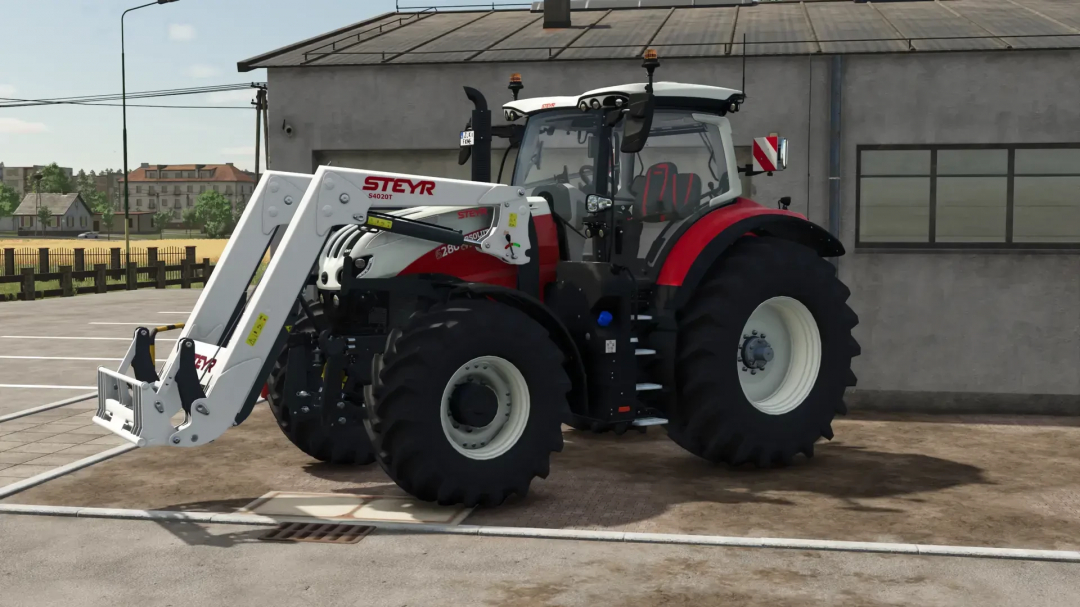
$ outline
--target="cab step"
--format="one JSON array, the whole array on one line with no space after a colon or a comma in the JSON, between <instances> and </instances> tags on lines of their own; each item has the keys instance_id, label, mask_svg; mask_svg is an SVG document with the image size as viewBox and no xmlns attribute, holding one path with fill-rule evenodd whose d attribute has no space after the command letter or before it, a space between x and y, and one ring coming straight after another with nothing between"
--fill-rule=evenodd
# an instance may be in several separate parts
<instances>
[{"instance_id":1,"label":"cab step","mask_svg":"<svg viewBox=\"0 0 1080 607\"><path fill-rule=\"evenodd\" d=\"M661 390L664 387L660 384L652 383L636 383L636 390L640 392L641 391Z\"/></svg>"},{"instance_id":2,"label":"cab step","mask_svg":"<svg viewBox=\"0 0 1080 607\"><path fill-rule=\"evenodd\" d=\"M638 427L643 427L659 425L664 425L668 423L668 419L659 417L647 417L635 419L632 423L632 425Z\"/></svg>"},{"instance_id":3,"label":"cab step","mask_svg":"<svg viewBox=\"0 0 1080 607\"><path fill-rule=\"evenodd\" d=\"M656 354L656 350L648 348L639 348L635 349L635 356L647 356Z\"/></svg>"}]
</instances>

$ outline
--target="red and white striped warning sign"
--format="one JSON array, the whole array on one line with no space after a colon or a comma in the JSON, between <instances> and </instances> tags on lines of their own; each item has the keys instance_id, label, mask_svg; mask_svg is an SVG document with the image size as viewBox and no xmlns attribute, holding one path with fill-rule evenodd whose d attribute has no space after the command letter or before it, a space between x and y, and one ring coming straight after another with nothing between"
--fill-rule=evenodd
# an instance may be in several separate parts
<instances>
[{"instance_id":1,"label":"red and white striped warning sign","mask_svg":"<svg viewBox=\"0 0 1080 607\"><path fill-rule=\"evenodd\" d=\"M753 167L755 172L770 172L777 171L779 140L778 136L754 138L752 151L753 157Z\"/></svg>"}]
</instances>

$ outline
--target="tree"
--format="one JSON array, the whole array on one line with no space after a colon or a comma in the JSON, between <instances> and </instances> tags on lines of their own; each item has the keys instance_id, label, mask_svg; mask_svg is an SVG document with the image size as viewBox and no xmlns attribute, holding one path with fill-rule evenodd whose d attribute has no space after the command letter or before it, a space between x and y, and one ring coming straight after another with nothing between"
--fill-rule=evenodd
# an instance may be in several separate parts
<instances>
[{"instance_id":1,"label":"tree","mask_svg":"<svg viewBox=\"0 0 1080 607\"><path fill-rule=\"evenodd\" d=\"M198 223L198 213L196 208L192 207L184 210L182 214L182 220L187 230L187 235L190 236L191 229Z\"/></svg>"},{"instance_id":2,"label":"tree","mask_svg":"<svg viewBox=\"0 0 1080 607\"><path fill-rule=\"evenodd\" d=\"M96 182L93 176L93 170L89 176L81 169L75 177L74 184L75 191L82 195L83 200L89 203L92 194L97 192Z\"/></svg>"},{"instance_id":3,"label":"tree","mask_svg":"<svg viewBox=\"0 0 1080 607\"><path fill-rule=\"evenodd\" d=\"M163 208L162 209L153 214L153 224L159 231L162 239L163 237L163 233L165 228L169 221L171 221L173 217L172 212Z\"/></svg>"},{"instance_id":4,"label":"tree","mask_svg":"<svg viewBox=\"0 0 1080 607\"><path fill-rule=\"evenodd\" d=\"M55 162L42 169L41 173L42 177L39 191L42 193L57 193L64 194L72 192L74 189L68 178Z\"/></svg>"},{"instance_id":5,"label":"tree","mask_svg":"<svg viewBox=\"0 0 1080 607\"><path fill-rule=\"evenodd\" d=\"M111 231L115 215L115 208L107 199L103 194L99 200L97 206L93 206L94 212L102 216L102 223L103 223L107 233L107 239L111 240Z\"/></svg>"},{"instance_id":6,"label":"tree","mask_svg":"<svg viewBox=\"0 0 1080 607\"><path fill-rule=\"evenodd\" d=\"M208 238L219 238L223 236L230 226L232 219L232 210L229 202L220 192L208 191L198 195L195 207L198 219L202 222Z\"/></svg>"},{"instance_id":7,"label":"tree","mask_svg":"<svg viewBox=\"0 0 1080 607\"><path fill-rule=\"evenodd\" d=\"M18 194L15 189L0 182L0 219L11 216L17 208L20 202Z\"/></svg>"},{"instance_id":8,"label":"tree","mask_svg":"<svg viewBox=\"0 0 1080 607\"><path fill-rule=\"evenodd\" d=\"M37 212L37 216L42 227L42 236L45 232L45 229L48 225L52 217L52 211L47 206L43 205L38 208Z\"/></svg>"}]
</instances>

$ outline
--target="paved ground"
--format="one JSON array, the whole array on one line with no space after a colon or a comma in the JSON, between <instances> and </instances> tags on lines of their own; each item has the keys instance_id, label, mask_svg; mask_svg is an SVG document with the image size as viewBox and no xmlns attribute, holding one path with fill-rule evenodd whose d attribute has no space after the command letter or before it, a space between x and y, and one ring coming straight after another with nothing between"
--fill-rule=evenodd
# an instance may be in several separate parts
<instances>
[{"instance_id":1,"label":"paved ground","mask_svg":"<svg viewBox=\"0 0 1080 607\"><path fill-rule=\"evenodd\" d=\"M945 605L1072 607L1080 603L1077 565L990 560L722 548L614 544L549 540L372 534L356 545L278 544L257 541L264 528L182 525L143 522L0 516L0 604L26 606L110 607L135 601L146 606L216 605L245 606L287 605L328 607L364 605L393 607L414 606L568 607L602 605L637 607L804 606L867 607Z\"/></svg>"},{"instance_id":2,"label":"paved ground","mask_svg":"<svg viewBox=\"0 0 1080 607\"><path fill-rule=\"evenodd\" d=\"M183 321L196 302L202 289L144 290L82 295L72 298L51 298L29 302L4 302L0 307L0 416L17 411L96 390L96 368L103 365L115 367L126 351L136 325L124 324L90 324L95 323L144 323L156 325ZM12 385L54 386L52 388L13 388ZM159 342L170 347L174 342L163 340Z\"/></svg>"},{"instance_id":3,"label":"paved ground","mask_svg":"<svg viewBox=\"0 0 1080 607\"><path fill-rule=\"evenodd\" d=\"M642 605L786 605L822 603L869 607L912 604L1079 605L1076 565L919 557L635 545L521 539L372 535L355 546L281 545L258 542L259 529L0 515L0 605L116 605L118 593L139 592L147 604L268 604L288 595L301 605ZM566 431L566 449L554 458L550 479L536 481L529 496L495 509L478 509L465 521L471 524L1064 549L1080 549L1080 418L861 416L835 422L836 441L818 446L816 459L779 470L734 469L709 465L677 448L660 429L619 437ZM214 511L233 511L272 490L403 495L377 467L334 467L312 461L287 442L262 404L246 423L202 449L140 449L8 498L7 503ZM80 394L94 384L97 365L116 366L136 326L183 321L200 291L144 291L0 305L0 397L0 415ZM0 486L119 443L90 423L91 402L0 424Z\"/></svg>"},{"instance_id":4,"label":"paved ground","mask_svg":"<svg viewBox=\"0 0 1080 607\"><path fill-rule=\"evenodd\" d=\"M1080 427L1052 425L1076 420L1020 420L1001 418L988 423L845 420L835 423L837 441L819 446L815 460L779 470L733 469L709 465L684 452L657 429L647 435L601 436L568 431L566 449L553 459L550 479L535 482L529 497L492 510L476 509L466 523L537 527L950 544L1076 550L1080 545ZM135 451L9 498L8 502L61 505L220 511L234 510L270 491L349 492L401 495L401 491L376 467L335 467L315 462L291 446L276 427L266 406L260 406L249 420L210 445L196 449L147 449Z\"/></svg>"}]
</instances>

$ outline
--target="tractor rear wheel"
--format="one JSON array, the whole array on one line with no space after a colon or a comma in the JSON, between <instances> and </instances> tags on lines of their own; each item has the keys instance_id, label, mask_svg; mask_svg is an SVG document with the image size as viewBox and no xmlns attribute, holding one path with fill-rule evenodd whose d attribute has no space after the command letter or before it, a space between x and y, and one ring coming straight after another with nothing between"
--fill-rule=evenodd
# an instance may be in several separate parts
<instances>
[{"instance_id":1,"label":"tractor rear wheel","mask_svg":"<svg viewBox=\"0 0 1080 607\"><path fill-rule=\"evenodd\" d=\"M562 352L539 323L515 308L487 300L454 300L414 314L405 326L389 335L385 353L374 358L371 386L367 389L368 415L365 422L380 464L397 484L415 497L443 504L497 506L512 494L525 495L534 477L547 477L551 453L563 449L561 425L569 410L567 395L571 388Z\"/></svg>"},{"instance_id":2,"label":"tractor rear wheel","mask_svg":"<svg viewBox=\"0 0 1080 607\"><path fill-rule=\"evenodd\" d=\"M288 346L280 354L268 380L267 401L282 431L289 440L302 451L315 459L332 464L371 464L375 458L370 441L362 425L326 426L317 419L299 420L292 419L288 410L284 405L286 364L289 350ZM316 333L315 323L302 310L292 329L291 333L306 332ZM309 308L316 319L323 315L321 303L310 303ZM288 386L293 390L306 389L313 392L318 390L318 386L296 387Z\"/></svg>"},{"instance_id":3,"label":"tractor rear wheel","mask_svg":"<svg viewBox=\"0 0 1080 607\"><path fill-rule=\"evenodd\" d=\"M820 436L831 440L833 416L846 413L844 389L857 383L850 362L861 350L851 334L859 319L846 303L851 291L837 278L833 266L807 247L774 237L754 237L740 240L730 249L700 285L680 317L677 353L677 405L671 414L667 432L678 445L710 461L734 464L753 463L761 467L790 464L798 452L812 458L814 445Z\"/></svg>"}]
</instances>

